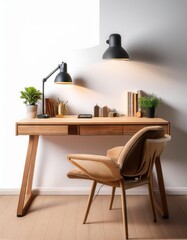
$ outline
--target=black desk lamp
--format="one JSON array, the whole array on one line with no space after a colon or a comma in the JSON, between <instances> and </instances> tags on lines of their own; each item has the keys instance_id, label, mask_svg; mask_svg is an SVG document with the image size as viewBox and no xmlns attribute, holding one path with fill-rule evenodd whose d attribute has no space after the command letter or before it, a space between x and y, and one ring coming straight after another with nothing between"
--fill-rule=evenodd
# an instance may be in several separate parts
<instances>
[{"instance_id":1,"label":"black desk lamp","mask_svg":"<svg viewBox=\"0 0 187 240\"><path fill-rule=\"evenodd\" d=\"M121 58L119 59L124 59L128 60L129 59L129 55L128 54L121 46L121 36L118 34L112 34L108 37L110 38L105 42L110 45L109 46L107 50L104 53L102 58L105 59L113 59L117 58L115 59Z\"/></svg>"},{"instance_id":2,"label":"black desk lamp","mask_svg":"<svg viewBox=\"0 0 187 240\"><path fill-rule=\"evenodd\" d=\"M63 64L59 64L57 68L52 71L47 77L43 79L42 92L43 93L42 96L42 114L40 114L36 117L39 118L49 118L49 115L44 113L44 104L45 100L44 93L44 85L48 78L54 74L59 68L60 70L60 74L59 72L54 81L54 82L58 84L71 84L72 82L71 76L67 73L67 64L63 62L61 63Z\"/></svg>"}]
</instances>

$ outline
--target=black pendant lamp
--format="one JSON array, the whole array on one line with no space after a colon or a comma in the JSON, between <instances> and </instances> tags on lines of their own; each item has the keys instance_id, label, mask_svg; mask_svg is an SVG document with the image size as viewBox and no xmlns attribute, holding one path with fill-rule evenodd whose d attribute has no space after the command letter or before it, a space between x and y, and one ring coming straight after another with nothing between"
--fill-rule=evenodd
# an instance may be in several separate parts
<instances>
[{"instance_id":1,"label":"black pendant lamp","mask_svg":"<svg viewBox=\"0 0 187 240\"><path fill-rule=\"evenodd\" d=\"M105 42L110 45L109 46L107 50L104 53L102 58L105 59L123 59L127 60L129 59L129 55L128 54L121 46L121 36L118 34L112 34L108 37L110 38Z\"/></svg>"},{"instance_id":2,"label":"black pendant lamp","mask_svg":"<svg viewBox=\"0 0 187 240\"><path fill-rule=\"evenodd\" d=\"M46 82L48 78L52 76L59 68L60 70L60 71L57 75L54 81L54 83L61 84L72 84L72 80L70 75L67 72L67 64L63 62L62 63L58 65L59 66L55 68L48 76L43 79L42 84L43 82L42 87L42 114L40 114L36 117L41 118L49 118L49 115L47 114L45 114L44 109L44 104L45 98L44 93L45 95L44 88L45 82Z\"/></svg>"}]
</instances>

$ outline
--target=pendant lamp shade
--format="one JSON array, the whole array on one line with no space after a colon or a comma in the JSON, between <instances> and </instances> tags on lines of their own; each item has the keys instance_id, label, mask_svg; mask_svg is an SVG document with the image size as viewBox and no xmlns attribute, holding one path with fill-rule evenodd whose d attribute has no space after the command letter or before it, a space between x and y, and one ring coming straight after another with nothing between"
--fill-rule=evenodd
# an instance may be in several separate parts
<instances>
[{"instance_id":1,"label":"pendant lamp shade","mask_svg":"<svg viewBox=\"0 0 187 240\"><path fill-rule=\"evenodd\" d=\"M124 59L128 60L129 59L129 55L128 54L121 46L121 36L118 34L112 34L108 37L110 38L105 42L110 45L109 46L107 50L104 53L102 58L105 59Z\"/></svg>"}]
</instances>

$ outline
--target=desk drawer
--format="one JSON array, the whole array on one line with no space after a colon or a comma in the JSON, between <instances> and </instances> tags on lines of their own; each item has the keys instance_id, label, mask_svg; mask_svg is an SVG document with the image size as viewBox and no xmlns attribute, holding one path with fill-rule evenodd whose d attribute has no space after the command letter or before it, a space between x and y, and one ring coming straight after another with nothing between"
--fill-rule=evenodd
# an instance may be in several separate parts
<instances>
[{"instance_id":1,"label":"desk drawer","mask_svg":"<svg viewBox=\"0 0 187 240\"><path fill-rule=\"evenodd\" d=\"M85 135L86 137L86 135L90 136L97 135L122 135L123 133L123 125L81 125L80 128L80 135Z\"/></svg>"},{"instance_id":2,"label":"desk drawer","mask_svg":"<svg viewBox=\"0 0 187 240\"><path fill-rule=\"evenodd\" d=\"M139 125L133 124L135 125L124 125L123 132L123 134L134 134L140 130L141 129L145 127L152 126L162 126L164 129L166 134L169 134L169 126L164 124L140 124L142 125L138 124Z\"/></svg>"},{"instance_id":3,"label":"desk drawer","mask_svg":"<svg viewBox=\"0 0 187 240\"><path fill-rule=\"evenodd\" d=\"M33 125L18 125L17 128L17 135L56 135L54 136L61 135L68 135L68 126L66 125Z\"/></svg>"}]
</instances>

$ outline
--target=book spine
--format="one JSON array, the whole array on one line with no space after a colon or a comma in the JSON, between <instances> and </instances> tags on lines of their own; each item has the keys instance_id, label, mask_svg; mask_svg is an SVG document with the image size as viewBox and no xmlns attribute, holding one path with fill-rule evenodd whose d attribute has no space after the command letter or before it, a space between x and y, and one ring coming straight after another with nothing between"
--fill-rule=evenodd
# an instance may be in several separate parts
<instances>
[{"instance_id":1,"label":"book spine","mask_svg":"<svg viewBox=\"0 0 187 240\"><path fill-rule=\"evenodd\" d=\"M141 112L142 110L140 106L139 105L139 100L142 95L142 91L140 90L137 91L138 97L138 111Z\"/></svg>"},{"instance_id":2,"label":"book spine","mask_svg":"<svg viewBox=\"0 0 187 240\"><path fill-rule=\"evenodd\" d=\"M127 106L128 104L127 109L128 107L127 111L127 115L130 116L131 108L130 110L131 106L131 99L130 94L131 96L130 92L127 92Z\"/></svg>"},{"instance_id":3,"label":"book spine","mask_svg":"<svg viewBox=\"0 0 187 240\"><path fill-rule=\"evenodd\" d=\"M137 116L136 115L138 111L138 94L137 93L133 93L133 102L134 100L133 104L134 102L133 109L133 116Z\"/></svg>"},{"instance_id":4,"label":"book spine","mask_svg":"<svg viewBox=\"0 0 187 240\"><path fill-rule=\"evenodd\" d=\"M130 116L132 117L134 113L133 109L134 105L134 101L133 92L130 92L131 103L130 106Z\"/></svg>"}]
</instances>

